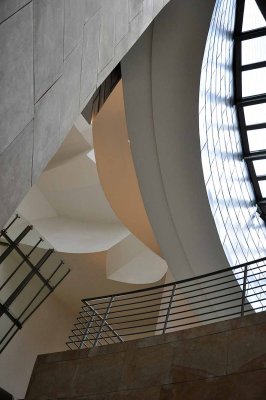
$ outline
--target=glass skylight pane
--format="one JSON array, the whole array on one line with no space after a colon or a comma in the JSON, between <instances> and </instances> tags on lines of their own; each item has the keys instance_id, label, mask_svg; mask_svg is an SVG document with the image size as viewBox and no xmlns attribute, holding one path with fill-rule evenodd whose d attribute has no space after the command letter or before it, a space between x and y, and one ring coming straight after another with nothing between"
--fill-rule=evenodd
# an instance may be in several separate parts
<instances>
[{"instance_id":1,"label":"glass skylight pane","mask_svg":"<svg viewBox=\"0 0 266 400\"><path fill-rule=\"evenodd\" d=\"M244 107L245 121L247 126L248 125L257 124L266 122L266 103L260 103L262 104L257 104L249 106Z\"/></svg>"},{"instance_id":2,"label":"glass skylight pane","mask_svg":"<svg viewBox=\"0 0 266 400\"><path fill-rule=\"evenodd\" d=\"M255 1L256 0L245 0L245 4L244 15L243 20L242 31L245 31L255 29L266 26L266 23L263 16L260 11Z\"/></svg>"},{"instance_id":3,"label":"glass skylight pane","mask_svg":"<svg viewBox=\"0 0 266 400\"><path fill-rule=\"evenodd\" d=\"M261 150L266 149L266 129L256 129L258 130L253 130L247 131L249 145L250 151L257 151Z\"/></svg>"},{"instance_id":4,"label":"glass skylight pane","mask_svg":"<svg viewBox=\"0 0 266 400\"><path fill-rule=\"evenodd\" d=\"M259 176L266 175L266 159L262 159L264 160L257 160L253 161L253 163L255 170L256 175Z\"/></svg>"},{"instance_id":5,"label":"glass skylight pane","mask_svg":"<svg viewBox=\"0 0 266 400\"><path fill-rule=\"evenodd\" d=\"M256 38L242 41L242 65L250 64L258 62L265 61L266 59L266 36L262 36Z\"/></svg>"},{"instance_id":6,"label":"glass skylight pane","mask_svg":"<svg viewBox=\"0 0 266 400\"><path fill-rule=\"evenodd\" d=\"M266 68L256 68L256 69L245 71L242 72L242 95L243 97L266 93Z\"/></svg>"},{"instance_id":7,"label":"glass skylight pane","mask_svg":"<svg viewBox=\"0 0 266 400\"><path fill-rule=\"evenodd\" d=\"M266 180L262 180L264 181L259 181L259 184L262 195L262 197L265 197L266 199Z\"/></svg>"}]
</instances>

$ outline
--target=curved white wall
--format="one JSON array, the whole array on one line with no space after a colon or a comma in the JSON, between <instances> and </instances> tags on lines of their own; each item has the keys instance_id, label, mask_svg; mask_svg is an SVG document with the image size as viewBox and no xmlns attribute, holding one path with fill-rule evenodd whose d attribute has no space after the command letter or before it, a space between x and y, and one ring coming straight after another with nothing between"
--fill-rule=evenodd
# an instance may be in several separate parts
<instances>
[{"instance_id":1,"label":"curved white wall","mask_svg":"<svg viewBox=\"0 0 266 400\"><path fill-rule=\"evenodd\" d=\"M202 2L195 0L176 0L168 4L145 33L122 61L122 72L127 122L134 162L145 207L155 234L166 260L176 279L178 279L229 266L218 236L209 205L201 165L198 119L198 107L200 76L205 44L215 1L209 0Z\"/></svg>"}]
</instances>

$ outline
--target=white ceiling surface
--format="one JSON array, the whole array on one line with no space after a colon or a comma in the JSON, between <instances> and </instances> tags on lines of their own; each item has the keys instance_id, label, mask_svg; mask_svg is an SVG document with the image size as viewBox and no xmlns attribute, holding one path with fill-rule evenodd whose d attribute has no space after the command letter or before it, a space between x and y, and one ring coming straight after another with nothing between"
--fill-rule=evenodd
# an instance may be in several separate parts
<instances>
[{"instance_id":1,"label":"white ceiling surface","mask_svg":"<svg viewBox=\"0 0 266 400\"><path fill-rule=\"evenodd\" d=\"M91 135L86 135L85 122L80 119L78 127L83 130L82 135L77 127L73 127L63 144L55 156L50 162L36 184L31 189L18 208L19 213L27 220L32 223L35 229L58 251L65 253L81 253L85 256L91 253L99 253L107 250L104 266L107 282L113 281L129 284L147 284L156 282L163 278L167 270L167 265L164 260L150 250L124 227L114 213L106 199L99 180L95 163L87 155L88 151L92 148ZM73 290L73 296L79 299L80 282ZM86 291L91 287L91 282L84 282ZM72 270L78 259L73 261ZM65 293L61 297L65 302ZM106 284L106 291L111 284ZM32 243L24 241L28 244L36 244Z\"/></svg>"},{"instance_id":2,"label":"white ceiling surface","mask_svg":"<svg viewBox=\"0 0 266 400\"><path fill-rule=\"evenodd\" d=\"M126 236L128 231L125 232L125 228L119 224L98 223L91 223L79 221L78 219L62 217L53 217L34 221L34 227L46 238L48 238L49 242L54 245L57 251L73 253L88 253L97 252L109 249Z\"/></svg>"},{"instance_id":3,"label":"white ceiling surface","mask_svg":"<svg viewBox=\"0 0 266 400\"><path fill-rule=\"evenodd\" d=\"M168 268L166 262L152 251L133 235L131 234L107 251L106 270L107 278L112 280L134 284L144 284L158 281L164 276Z\"/></svg>"},{"instance_id":4,"label":"white ceiling surface","mask_svg":"<svg viewBox=\"0 0 266 400\"><path fill-rule=\"evenodd\" d=\"M87 253L107 250L124 238L129 234L128 230L121 224L109 205L100 184L95 163L86 156L92 145L91 128L81 116L77 124L82 131L81 132L74 126L56 155L50 162L38 181L26 196L18 208L19 213L34 225L41 235L47 239L55 249L62 252Z\"/></svg>"}]
</instances>

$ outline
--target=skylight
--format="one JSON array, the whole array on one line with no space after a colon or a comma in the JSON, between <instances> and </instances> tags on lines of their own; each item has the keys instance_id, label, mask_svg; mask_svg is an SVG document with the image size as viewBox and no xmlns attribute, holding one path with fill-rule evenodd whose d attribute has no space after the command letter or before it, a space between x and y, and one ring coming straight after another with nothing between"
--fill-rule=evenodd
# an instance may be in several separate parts
<instances>
[{"instance_id":1,"label":"skylight","mask_svg":"<svg viewBox=\"0 0 266 400\"><path fill-rule=\"evenodd\" d=\"M261 159L263 160L257 160L253 161L254 166L255 170L257 176L261 176L266 175L266 159Z\"/></svg>"},{"instance_id":2,"label":"skylight","mask_svg":"<svg viewBox=\"0 0 266 400\"><path fill-rule=\"evenodd\" d=\"M254 29L260 28L265 26L266 24L262 14L261 13L257 5L255 0L245 0L245 5L243 21L242 31L248 31Z\"/></svg>"},{"instance_id":3,"label":"skylight","mask_svg":"<svg viewBox=\"0 0 266 400\"><path fill-rule=\"evenodd\" d=\"M258 104L252 105L245 107L244 108L245 119L246 125L251 125L258 124L266 122L266 103L261 103L263 104Z\"/></svg>"},{"instance_id":4,"label":"skylight","mask_svg":"<svg viewBox=\"0 0 266 400\"><path fill-rule=\"evenodd\" d=\"M266 147L266 128L262 129L258 129L250 130L247 131L249 147L251 152L255 151L259 151L265 149Z\"/></svg>"},{"instance_id":5,"label":"skylight","mask_svg":"<svg viewBox=\"0 0 266 400\"><path fill-rule=\"evenodd\" d=\"M244 160L246 161L259 209L263 208L266 198L266 21L255 0L244 0L244 10L242 27L242 31L236 31L235 50L236 57L241 57L235 60L236 101L242 143ZM239 10L241 9L242 0L238 2ZM266 221L266 212L263 211L263 217Z\"/></svg>"}]
</instances>

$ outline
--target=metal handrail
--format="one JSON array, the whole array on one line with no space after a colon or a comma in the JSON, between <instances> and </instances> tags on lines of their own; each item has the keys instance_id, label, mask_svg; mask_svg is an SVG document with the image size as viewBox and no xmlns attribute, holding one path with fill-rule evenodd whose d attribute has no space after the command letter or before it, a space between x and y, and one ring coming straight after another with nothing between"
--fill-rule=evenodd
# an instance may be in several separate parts
<instances>
[{"instance_id":1,"label":"metal handrail","mask_svg":"<svg viewBox=\"0 0 266 400\"><path fill-rule=\"evenodd\" d=\"M83 305L78 316L67 345L71 349L89 347L121 342L140 337L162 334L180 329L184 329L238 316L242 317L248 313L258 312L266 309L266 256L259 259L228 268L166 284L133 291L83 299ZM91 316L98 317L98 322Z\"/></svg>"},{"instance_id":2,"label":"metal handrail","mask_svg":"<svg viewBox=\"0 0 266 400\"><path fill-rule=\"evenodd\" d=\"M197 279L202 279L207 277L212 276L225 272L230 272L239 268L243 267L264 261L266 261L266 257L262 257L262 258L237 265L237 266L227 268L208 273L202 274L192 278L188 278L175 282L174 283L179 284L180 284L193 281ZM144 292L151 290L159 289L160 288L169 287L173 285L173 283L169 283L168 284L164 284L160 285L132 291L127 292L123 292L115 294L114 296L120 296L137 293ZM97 297L87 298L81 300L82 302L89 301L98 300L110 297L114 294L109 294L107 295Z\"/></svg>"}]
</instances>

